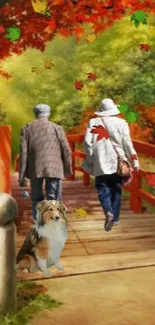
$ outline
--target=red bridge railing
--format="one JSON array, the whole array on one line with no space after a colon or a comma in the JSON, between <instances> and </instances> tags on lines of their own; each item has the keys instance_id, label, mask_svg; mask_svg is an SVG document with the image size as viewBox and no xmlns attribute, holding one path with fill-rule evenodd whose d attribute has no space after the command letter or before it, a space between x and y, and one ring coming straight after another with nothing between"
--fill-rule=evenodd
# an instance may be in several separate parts
<instances>
[{"instance_id":1,"label":"red bridge railing","mask_svg":"<svg viewBox=\"0 0 155 325\"><path fill-rule=\"evenodd\" d=\"M148 174L148 171L147 171L140 169L140 171L134 175L133 181L132 182L130 186L124 188L129 192L130 192L130 208L136 213L141 213L142 211L142 200L144 200L155 206L155 196L149 193L142 189L142 178L145 178L146 174ZM68 178L73 181L75 180L75 174L77 170L83 174L83 182L85 186L89 186L90 182L90 175L84 171L81 167L77 166L76 165L76 158L80 158L82 164L82 160L86 157L85 153L79 150L76 150L76 144L82 144L84 137L84 135L69 135L67 136L72 152L73 175ZM148 144L140 141L137 141L133 140L133 143L134 147L138 154L143 154L148 157L154 157L155 159L155 145ZM18 165L19 155L17 155L15 159L15 171L18 171Z\"/></svg>"}]
</instances>

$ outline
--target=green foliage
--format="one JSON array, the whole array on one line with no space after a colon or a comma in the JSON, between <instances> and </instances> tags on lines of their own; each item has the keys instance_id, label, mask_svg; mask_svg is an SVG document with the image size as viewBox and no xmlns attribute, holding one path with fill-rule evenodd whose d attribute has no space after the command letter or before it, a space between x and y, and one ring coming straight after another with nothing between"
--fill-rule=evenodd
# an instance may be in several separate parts
<instances>
[{"instance_id":1,"label":"green foliage","mask_svg":"<svg viewBox=\"0 0 155 325\"><path fill-rule=\"evenodd\" d=\"M32 281L26 281L22 282L18 282L17 285L17 312L11 315L7 315L6 317L1 317L0 320L0 324L3 325L26 325L34 316L34 315L43 310L48 309L50 310L61 305L62 305L62 303L52 299L46 294L41 291L45 288Z\"/></svg>"},{"instance_id":2,"label":"green foliage","mask_svg":"<svg viewBox=\"0 0 155 325\"><path fill-rule=\"evenodd\" d=\"M0 125L6 124L7 122L7 113L6 112L3 108L1 104L0 105Z\"/></svg>"},{"instance_id":3,"label":"green foliage","mask_svg":"<svg viewBox=\"0 0 155 325\"><path fill-rule=\"evenodd\" d=\"M78 44L73 37L65 38L56 35L52 42L48 42L44 53L34 49L29 49L20 56L14 56L4 61L3 69L13 74L12 78L8 80L0 77L1 97L1 102L7 113L8 117L8 123L12 125L13 129L12 149L13 155L19 152L19 140L20 128L26 123L31 121L34 117L32 109L37 103L45 103L51 106L52 110L51 120L60 124L67 130L79 124L82 112L87 108L94 110L98 107L100 100L107 97L112 97L117 104L123 102L129 105L133 110L136 104L145 104L150 105L154 104L154 97L155 81L154 77L155 65L154 57L155 55L155 40L154 36L155 24L155 17L149 16L147 25L140 24L139 28L135 29L128 16L116 22L112 27L108 29L92 43L87 43L84 36ZM139 44L143 43L148 43L152 46L150 52L140 51ZM77 91L73 85L76 80L81 80L85 87L81 91ZM54 66L48 70L44 68L44 59L52 59ZM89 89L95 87L97 93L94 98L88 96ZM89 79L87 74L91 72L98 77L96 81ZM40 75L30 71L33 66L40 70Z\"/></svg>"}]
</instances>

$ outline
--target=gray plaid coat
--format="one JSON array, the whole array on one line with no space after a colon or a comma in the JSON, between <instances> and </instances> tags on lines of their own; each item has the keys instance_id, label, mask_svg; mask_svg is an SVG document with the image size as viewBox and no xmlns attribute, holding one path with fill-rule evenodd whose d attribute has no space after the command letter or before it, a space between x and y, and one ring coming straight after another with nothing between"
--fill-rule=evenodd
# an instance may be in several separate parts
<instances>
[{"instance_id":1,"label":"gray plaid coat","mask_svg":"<svg viewBox=\"0 0 155 325\"><path fill-rule=\"evenodd\" d=\"M19 171L19 178L23 178L25 177L30 179L44 177L42 178L51 177L62 178L67 177L72 174L72 165L71 150L67 139L62 127L50 121L46 118L42 118L34 121L26 125L21 129L20 142L20 148Z\"/></svg>"}]
</instances>

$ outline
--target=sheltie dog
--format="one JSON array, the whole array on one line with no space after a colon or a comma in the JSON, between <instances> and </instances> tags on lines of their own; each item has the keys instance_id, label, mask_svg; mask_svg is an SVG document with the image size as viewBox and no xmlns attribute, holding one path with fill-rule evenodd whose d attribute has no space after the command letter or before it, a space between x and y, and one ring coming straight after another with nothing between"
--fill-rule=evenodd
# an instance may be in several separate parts
<instances>
[{"instance_id":1,"label":"sheltie dog","mask_svg":"<svg viewBox=\"0 0 155 325\"><path fill-rule=\"evenodd\" d=\"M67 239L67 229L66 208L61 201L48 200L44 200L37 204L37 217L35 223L31 228L28 233L22 246L17 255L16 263L16 270L22 270L25 272L35 272L41 270L46 276L53 274L47 269L53 265L54 265L60 270L64 270L64 267L59 264L59 259L64 246Z\"/></svg>"}]
</instances>

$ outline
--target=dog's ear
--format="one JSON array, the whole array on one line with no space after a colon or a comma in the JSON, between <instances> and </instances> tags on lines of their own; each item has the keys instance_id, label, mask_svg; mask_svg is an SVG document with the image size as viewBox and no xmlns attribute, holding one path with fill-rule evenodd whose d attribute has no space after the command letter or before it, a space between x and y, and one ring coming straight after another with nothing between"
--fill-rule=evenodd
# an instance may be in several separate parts
<instances>
[{"instance_id":1,"label":"dog's ear","mask_svg":"<svg viewBox=\"0 0 155 325\"><path fill-rule=\"evenodd\" d=\"M67 212L68 209L67 208L60 200L60 208L61 208L63 212Z\"/></svg>"},{"instance_id":2,"label":"dog's ear","mask_svg":"<svg viewBox=\"0 0 155 325\"><path fill-rule=\"evenodd\" d=\"M37 204L37 208L41 213L43 211L46 203L46 200L43 200Z\"/></svg>"}]
</instances>

